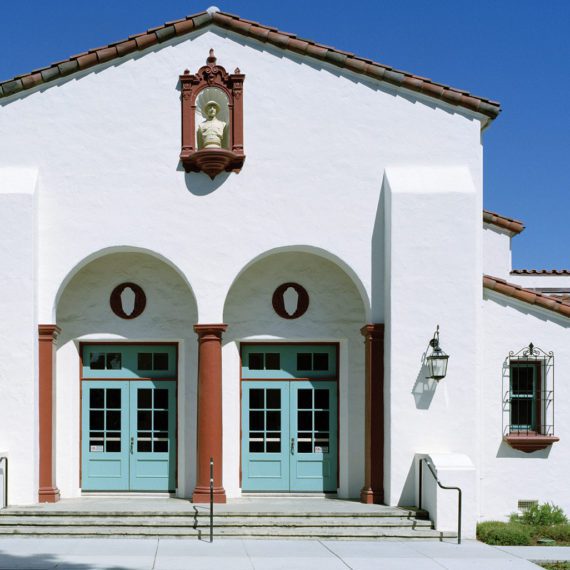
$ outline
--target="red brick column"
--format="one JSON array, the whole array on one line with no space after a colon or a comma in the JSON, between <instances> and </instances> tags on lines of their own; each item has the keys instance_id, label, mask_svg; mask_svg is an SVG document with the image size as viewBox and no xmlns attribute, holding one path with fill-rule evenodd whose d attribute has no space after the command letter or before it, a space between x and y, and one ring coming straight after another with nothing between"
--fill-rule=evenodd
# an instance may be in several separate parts
<instances>
[{"instance_id":1,"label":"red brick column","mask_svg":"<svg viewBox=\"0 0 570 570\"><path fill-rule=\"evenodd\" d=\"M198 324L193 327L198 336L199 350L198 373L198 399L197 414L198 418L197 445L197 480L192 499L193 502L209 502L210 470L210 457L214 458L214 503L226 503L226 496L222 478L222 357L221 348L222 334L227 328L227 324Z\"/></svg>"},{"instance_id":2,"label":"red brick column","mask_svg":"<svg viewBox=\"0 0 570 570\"><path fill-rule=\"evenodd\" d=\"M368 324L361 329L361 333L365 338L365 473L365 482L360 494L361 502L369 504L377 503L383 503L384 499L383 481L384 477L384 324Z\"/></svg>"},{"instance_id":3,"label":"red brick column","mask_svg":"<svg viewBox=\"0 0 570 570\"><path fill-rule=\"evenodd\" d=\"M55 382L54 383L55 353L54 343L60 331L58 325L48 324L38 326L39 340L39 484L38 501L51 503L59 501L60 496L59 491L55 484L54 437L54 427L55 423L54 410Z\"/></svg>"}]
</instances>

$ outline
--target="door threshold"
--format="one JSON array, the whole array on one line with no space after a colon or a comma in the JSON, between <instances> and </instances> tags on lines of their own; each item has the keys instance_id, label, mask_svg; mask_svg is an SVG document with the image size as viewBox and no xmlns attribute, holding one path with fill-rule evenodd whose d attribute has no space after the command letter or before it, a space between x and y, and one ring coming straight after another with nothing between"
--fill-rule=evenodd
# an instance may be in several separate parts
<instances>
[{"instance_id":1,"label":"door threshold","mask_svg":"<svg viewBox=\"0 0 570 570\"><path fill-rule=\"evenodd\" d=\"M328 499L335 499L339 497L336 492L325 493L313 492L270 492L272 491L260 492L242 491L242 498L266 498L289 499L313 499L317 498Z\"/></svg>"},{"instance_id":2,"label":"door threshold","mask_svg":"<svg viewBox=\"0 0 570 570\"><path fill-rule=\"evenodd\" d=\"M176 492L159 492L119 491L114 492L112 491L81 491L81 497L111 498L131 499L144 498L157 498L161 499L168 498L177 498Z\"/></svg>"}]
</instances>

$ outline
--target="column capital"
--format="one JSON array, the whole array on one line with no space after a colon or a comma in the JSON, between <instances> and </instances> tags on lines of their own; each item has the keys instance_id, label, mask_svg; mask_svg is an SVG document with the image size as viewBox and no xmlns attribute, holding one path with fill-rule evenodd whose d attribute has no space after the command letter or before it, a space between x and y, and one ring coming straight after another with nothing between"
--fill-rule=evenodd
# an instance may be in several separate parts
<instances>
[{"instance_id":1,"label":"column capital","mask_svg":"<svg viewBox=\"0 0 570 570\"><path fill-rule=\"evenodd\" d=\"M360 331L362 335L368 338L377 339L381 339L383 336L385 327L384 323L377 323L375 324L367 324L362 327Z\"/></svg>"},{"instance_id":2,"label":"column capital","mask_svg":"<svg viewBox=\"0 0 570 570\"><path fill-rule=\"evenodd\" d=\"M212 336L221 339L222 334L227 330L228 324L194 324L194 330L197 334L200 340L205 337Z\"/></svg>"},{"instance_id":3,"label":"column capital","mask_svg":"<svg viewBox=\"0 0 570 570\"><path fill-rule=\"evenodd\" d=\"M48 340L55 341L62 329L55 324L38 324L38 328L39 340Z\"/></svg>"}]
</instances>

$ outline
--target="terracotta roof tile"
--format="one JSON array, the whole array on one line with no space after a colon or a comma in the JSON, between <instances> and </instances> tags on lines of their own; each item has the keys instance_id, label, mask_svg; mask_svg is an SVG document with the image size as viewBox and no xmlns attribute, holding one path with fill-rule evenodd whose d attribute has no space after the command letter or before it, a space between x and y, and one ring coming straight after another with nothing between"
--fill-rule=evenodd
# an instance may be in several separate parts
<instances>
[{"instance_id":1,"label":"terracotta roof tile","mask_svg":"<svg viewBox=\"0 0 570 570\"><path fill-rule=\"evenodd\" d=\"M543 269L538 270L536 269L516 269L511 271L511 274L520 275L570 275L570 269L559 269L561 270L553 269L549 270Z\"/></svg>"},{"instance_id":2,"label":"terracotta roof tile","mask_svg":"<svg viewBox=\"0 0 570 570\"><path fill-rule=\"evenodd\" d=\"M497 102L473 95L467 92L434 82L430 79L395 69L369 59L356 56L352 53L300 38L293 34L224 12L201 12L182 19L171 21L142 33L130 36L126 39L92 50L87 53L76 54L68 59L0 83L0 98L37 86L37 77L33 80L27 78L31 75L41 73L42 82L48 82L73 72L72 61L77 63L75 70L82 70L117 57L121 57L137 49L142 50L176 36L180 36L213 23L222 27L260 41L270 43L280 48L302 53L328 62L336 66L418 92L479 113L491 119L495 118L500 112L500 106Z\"/></svg>"},{"instance_id":3,"label":"terracotta roof tile","mask_svg":"<svg viewBox=\"0 0 570 570\"><path fill-rule=\"evenodd\" d=\"M483 286L488 289L529 304L553 311L566 317L570 317L570 303L566 302L564 298L551 296L531 290L495 277L483 275Z\"/></svg>"},{"instance_id":4,"label":"terracotta roof tile","mask_svg":"<svg viewBox=\"0 0 570 570\"><path fill-rule=\"evenodd\" d=\"M518 234L522 232L525 228L524 224L521 221L503 216L497 213L486 210L483 210L483 222L489 224L494 225L501 228L509 231L514 234Z\"/></svg>"}]
</instances>

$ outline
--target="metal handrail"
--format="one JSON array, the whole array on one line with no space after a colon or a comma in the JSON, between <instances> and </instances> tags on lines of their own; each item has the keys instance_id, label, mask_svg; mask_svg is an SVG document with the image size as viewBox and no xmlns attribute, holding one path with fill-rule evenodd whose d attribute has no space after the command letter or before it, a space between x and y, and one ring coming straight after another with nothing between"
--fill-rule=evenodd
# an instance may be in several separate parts
<instances>
[{"instance_id":1,"label":"metal handrail","mask_svg":"<svg viewBox=\"0 0 570 570\"><path fill-rule=\"evenodd\" d=\"M462 491L459 487L443 485L439 479L433 467L427 458L421 458L419 461L419 507L421 510L422 506L423 480L423 462L425 462L438 485L441 489L448 490L454 490L458 491L458 544L461 544L461 530L462 508Z\"/></svg>"},{"instance_id":2,"label":"metal handrail","mask_svg":"<svg viewBox=\"0 0 570 570\"><path fill-rule=\"evenodd\" d=\"M214 493L214 461L212 457L210 459L210 543L214 542L213 541L213 515Z\"/></svg>"},{"instance_id":3,"label":"metal handrail","mask_svg":"<svg viewBox=\"0 0 570 570\"><path fill-rule=\"evenodd\" d=\"M4 478L3 476L4 482L3 499L3 503L0 508L5 508L8 504L7 496L8 490L8 456L0 456L0 460L4 465Z\"/></svg>"}]
</instances>

